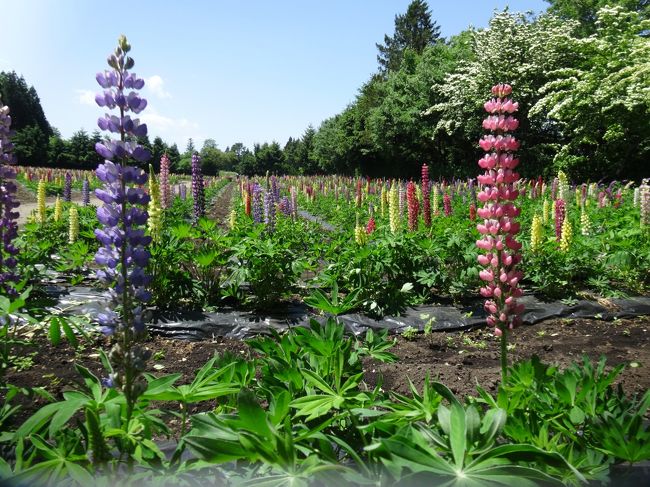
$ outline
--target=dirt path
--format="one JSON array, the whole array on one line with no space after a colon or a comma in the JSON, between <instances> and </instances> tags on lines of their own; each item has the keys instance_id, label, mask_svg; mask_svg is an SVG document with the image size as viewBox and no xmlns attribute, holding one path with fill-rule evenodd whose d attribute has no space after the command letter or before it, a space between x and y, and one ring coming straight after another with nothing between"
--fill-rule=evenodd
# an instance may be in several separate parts
<instances>
[{"instance_id":1,"label":"dirt path","mask_svg":"<svg viewBox=\"0 0 650 487\"><path fill-rule=\"evenodd\" d=\"M216 197L211 203L211 207L207 210L207 216L211 219L215 221L218 225L222 227L227 225L227 220L229 216L232 204L233 193L237 186L235 182L231 182L222 188Z\"/></svg>"},{"instance_id":2,"label":"dirt path","mask_svg":"<svg viewBox=\"0 0 650 487\"><path fill-rule=\"evenodd\" d=\"M36 201L31 201L22 201L18 209L19 214L18 221L18 225L21 226L25 224L30 214L36 210L38 205ZM82 204L82 197L81 193L73 193L72 197L72 201L78 204ZM99 206L103 203L91 193L90 204L95 206ZM53 206L55 203L56 197L46 197L46 206Z\"/></svg>"}]
</instances>

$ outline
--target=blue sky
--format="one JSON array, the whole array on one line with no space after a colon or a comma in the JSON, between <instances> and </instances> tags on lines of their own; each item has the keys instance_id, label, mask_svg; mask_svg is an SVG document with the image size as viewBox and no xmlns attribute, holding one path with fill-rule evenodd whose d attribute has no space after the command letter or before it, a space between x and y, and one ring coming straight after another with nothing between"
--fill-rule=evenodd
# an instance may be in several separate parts
<instances>
[{"instance_id":1,"label":"blue sky","mask_svg":"<svg viewBox=\"0 0 650 487\"><path fill-rule=\"evenodd\" d=\"M150 103L140 117L148 123L151 140L157 134L183 151L190 136L199 148L205 138L213 138L221 149L240 141L251 148L254 142L278 140L283 145L290 136L300 136L309 123L317 127L323 120L341 111L355 96L358 89L377 68L375 43L393 32L395 15L405 12L411 0L284 0L268 1L176 0L105 1L87 0L0 0L3 23L0 33L0 70L15 70L36 88L50 123L68 137L81 128L92 131L103 110L94 104L95 73L106 68L105 60L122 32L128 37L136 64L134 71L148 81L143 93ZM446 38L470 26L485 27L495 8L539 12L548 6L543 0L428 0L431 11Z\"/></svg>"}]
</instances>

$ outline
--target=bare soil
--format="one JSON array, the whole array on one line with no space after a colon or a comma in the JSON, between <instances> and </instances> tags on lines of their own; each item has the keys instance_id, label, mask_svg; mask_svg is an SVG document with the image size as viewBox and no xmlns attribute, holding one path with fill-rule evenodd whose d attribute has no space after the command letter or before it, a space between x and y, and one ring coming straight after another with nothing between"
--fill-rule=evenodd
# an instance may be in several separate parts
<instances>
[{"instance_id":1,"label":"bare soil","mask_svg":"<svg viewBox=\"0 0 650 487\"><path fill-rule=\"evenodd\" d=\"M211 207L208 209L207 216L216 222L221 227L227 226L229 214L231 210L233 194L237 186L233 181L224 187L213 201Z\"/></svg>"},{"instance_id":2,"label":"bare soil","mask_svg":"<svg viewBox=\"0 0 650 487\"><path fill-rule=\"evenodd\" d=\"M576 319L551 320L534 325L521 327L511 334L509 358L510 362L538 355L543 362L565 367L585 355L595 361L604 354L610 367L624 363L627 367L618 379L628 394L643 394L650 386L650 316L608 322L597 320ZM372 387L380 381L384 390L408 393L410 379L419 390L427 375L444 383L459 396L476 395L476 383L494 393L500 380L499 342L487 328L468 332L436 332L427 336L419 335L410 340L400 336L392 350L400 359L395 363L385 364L370 360L365 363L365 381ZM80 383L81 379L74 367L75 362L82 364L100 377L104 375L98 353L99 349L109 350L107 338L100 337L80 350L75 351L65 342L54 348L42 331L30 337L31 343L20 350L18 356L22 358L21 369L9 369L6 378L8 383L25 388L44 387L57 398L62 398L62 393ZM216 353L222 354L228 352L244 358L253 359L253 353L244 341L219 338L212 341L190 342L151 336L146 345L154 354L148 365L149 372L160 375L174 373L183 374L177 384L191 382L196 371ZM18 425L45 403L40 397L18 396L22 406L14 421ZM211 409L214 405L200 404L190 409L190 413ZM176 419L169 418L170 426L174 429ZM176 409L175 405L159 405L171 409Z\"/></svg>"}]
</instances>

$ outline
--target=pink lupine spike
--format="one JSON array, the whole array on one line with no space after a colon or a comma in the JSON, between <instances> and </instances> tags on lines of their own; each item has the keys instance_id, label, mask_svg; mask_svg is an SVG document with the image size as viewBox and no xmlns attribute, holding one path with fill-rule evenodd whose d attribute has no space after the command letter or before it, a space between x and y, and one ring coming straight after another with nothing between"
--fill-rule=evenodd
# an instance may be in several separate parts
<instances>
[{"instance_id":1,"label":"pink lupine spike","mask_svg":"<svg viewBox=\"0 0 650 487\"><path fill-rule=\"evenodd\" d=\"M521 245L514 237L521 229L520 223L513 221L521 212L513 203L521 193L515 186L520 176L513 169L517 167L520 161L513 153L521 146L514 136L509 133L519 128L519 122L512 114L520 109L518 104L509 98L513 88L507 84L497 84L492 89L493 98L485 102L484 107L488 115L483 122L483 127L493 133L483 136L479 141L479 145L486 153L477 163L485 172L476 178L481 187L476 198L484 205L475 212L484 221L479 221L476 228L484 237L476 242L478 248L487 251L485 255L478 255L478 263L486 268L478 273L481 280L490 284L481 288L481 295L486 298L485 307L489 314L487 321L489 325L495 327L495 334L500 336L521 322L519 315L523 310L523 306L516 302L522 293L518 285L523 275L516 267L521 261ZM502 366L505 375L505 354L503 353Z\"/></svg>"}]
</instances>

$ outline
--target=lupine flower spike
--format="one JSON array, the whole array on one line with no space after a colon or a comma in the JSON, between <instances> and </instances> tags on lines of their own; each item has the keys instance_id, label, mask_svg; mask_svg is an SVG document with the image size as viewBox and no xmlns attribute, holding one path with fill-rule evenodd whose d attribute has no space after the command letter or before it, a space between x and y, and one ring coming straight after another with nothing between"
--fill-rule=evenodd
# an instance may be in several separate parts
<instances>
[{"instance_id":1,"label":"lupine flower spike","mask_svg":"<svg viewBox=\"0 0 650 487\"><path fill-rule=\"evenodd\" d=\"M13 150L13 145L10 138L13 134L11 127L11 118L9 114L9 108L0 102L0 293L13 297L17 295L14 285L18 280L18 276L15 271L17 260L18 249L13 245L18 233L18 226L17 221L19 213L13 210L18 209L19 203L16 198L17 187L14 181L16 177L16 172L10 165L14 163ZM0 321L0 325L6 324Z\"/></svg>"},{"instance_id":2,"label":"lupine flower spike","mask_svg":"<svg viewBox=\"0 0 650 487\"><path fill-rule=\"evenodd\" d=\"M446 192L443 197L443 207L445 216L450 216L452 212L451 199L450 195Z\"/></svg>"},{"instance_id":3,"label":"lupine flower spike","mask_svg":"<svg viewBox=\"0 0 650 487\"><path fill-rule=\"evenodd\" d=\"M489 314L487 321L489 325L495 327L495 334L501 337L501 362L503 378L507 375L507 332L522 322L520 316L523 310L523 305L517 303L517 298L523 294L518 286L523 274L517 267L521 260L520 249L522 245L513 238L519 231L520 225L514 221L521 211L513 203L520 193L514 186L519 179L519 174L513 171L520 161L514 154L520 144L509 132L517 127L518 123L511 114L518 110L518 104L510 99L511 87L506 84L499 84L492 88L493 99L485 104L485 110L494 115L489 116L483 124L494 133L484 136L478 143L487 154L477 162L486 172L477 178L482 189L477 198L485 205L476 212L483 222L477 225L477 229L484 236L475 244L486 253L479 255L478 262L487 268L478 274L485 284L480 293L486 298L485 309Z\"/></svg>"},{"instance_id":4,"label":"lupine flower spike","mask_svg":"<svg viewBox=\"0 0 650 487\"><path fill-rule=\"evenodd\" d=\"M235 209L232 209L229 215L228 225L230 230L232 230L235 228L236 224L237 213Z\"/></svg>"},{"instance_id":5,"label":"lupine flower spike","mask_svg":"<svg viewBox=\"0 0 650 487\"><path fill-rule=\"evenodd\" d=\"M581 225L581 233L584 237L590 235L591 231L591 225L590 220L588 214L584 205L581 208L581 217L580 221Z\"/></svg>"},{"instance_id":6,"label":"lupine flower spike","mask_svg":"<svg viewBox=\"0 0 650 487\"><path fill-rule=\"evenodd\" d=\"M69 237L68 241L71 245L78 239L79 233L79 220L77 207L73 205L69 211L69 230L68 235Z\"/></svg>"},{"instance_id":7,"label":"lupine flower spike","mask_svg":"<svg viewBox=\"0 0 650 487\"><path fill-rule=\"evenodd\" d=\"M96 150L105 160L96 171L97 176L103 183L103 187L94 193L105 204L97 209L97 217L104 228L95 230L95 235L102 245L96 255L96 263L101 267L96 276L109 287L109 294L113 306L97 316L103 332L116 338L109 357L114 371L105 382L106 386L119 388L126 398L126 418L127 428L137 398L146 388L146 382L142 376L150 353L136 343L145 333L145 318L142 304L151 298L146 288L150 281L145 272L150 256L147 247L152 239L144 234L148 216L145 209L150 197L139 187L147 183L147 174L141 169L126 165L130 158L141 163L150 159L150 152L134 141L147 134L147 126L131 116L140 113L148 103L136 93L144 86L144 80L130 72L135 62L127 55L131 48L125 36L120 36L116 50L107 58L110 70L98 73L96 79L104 91L95 97L97 104L110 110L118 108L118 116L107 114L97 120L99 128L119 135L119 139L96 143Z\"/></svg>"},{"instance_id":8,"label":"lupine flower spike","mask_svg":"<svg viewBox=\"0 0 650 487\"><path fill-rule=\"evenodd\" d=\"M46 221L46 205L45 201L46 197L46 179L40 179L37 190L37 212L36 221L43 225Z\"/></svg>"},{"instance_id":9,"label":"lupine flower spike","mask_svg":"<svg viewBox=\"0 0 650 487\"><path fill-rule=\"evenodd\" d=\"M205 193L204 184L200 161L200 156L196 153L192 155L191 171L192 169L192 184L193 206L193 223L196 224L200 218L204 217L205 213Z\"/></svg>"},{"instance_id":10,"label":"lupine flower spike","mask_svg":"<svg viewBox=\"0 0 650 487\"><path fill-rule=\"evenodd\" d=\"M70 172L66 172L65 175L64 185L63 196L63 200L66 202L71 202L72 184L72 176Z\"/></svg>"},{"instance_id":11,"label":"lupine flower spike","mask_svg":"<svg viewBox=\"0 0 650 487\"><path fill-rule=\"evenodd\" d=\"M148 205L148 212L149 216L148 223L148 228L153 242L157 243L160 242L162 231L162 210L160 201L161 197L160 187L155 178L155 174L151 163L149 166L149 193L150 199Z\"/></svg>"},{"instance_id":12,"label":"lupine flower spike","mask_svg":"<svg viewBox=\"0 0 650 487\"><path fill-rule=\"evenodd\" d=\"M62 204L61 200L59 196L57 196L55 201L54 214L53 218L55 222L57 222L61 220L62 212Z\"/></svg>"},{"instance_id":13,"label":"lupine flower spike","mask_svg":"<svg viewBox=\"0 0 650 487\"><path fill-rule=\"evenodd\" d=\"M399 229L399 196L397 186L397 184L392 184L389 194L389 221L391 233L396 234Z\"/></svg>"},{"instance_id":14,"label":"lupine flower spike","mask_svg":"<svg viewBox=\"0 0 650 487\"><path fill-rule=\"evenodd\" d=\"M424 224L427 228L431 226L431 210L430 191L429 170L428 165L424 164L422 167L422 190L423 216Z\"/></svg>"},{"instance_id":15,"label":"lupine flower spike","mask_svg":"<svg viewBox=\"0 0 650 487\"><path fill-rule=\"evenodd\" d=\"M165 209L171 207L171 189L169 179L170 161L166 153L161 157L160 164L160 179L161 203L161 207Z\"/></svg>"},{"instance_id":16,"label":"lupine flower spike","mask_svg":"<svg viewBox=\"0 0 650 487\"><path fill-rule=\"evenodd\" d=\"M437 184L434 184L433 187L432 207L432 211L433 215L438 215L439 213L439 189Z\"/></svg>"},{"instance_id":17,"label":"lupine flower spike","mask_svg":"<svg viewBox=\"0 0 650 487\"><path fill-rule=\"evenodd\" d=\"M414 182L410 181L407 185L406 195L407 199L408 213L408 227L410 231L416 231L418 226L418 222L419 204L416 195L416 187Z\"/></svg>"},{"instance_id":18,"label":"lupine flower spike","mask_svg":"<svg viewBox=\"0 0 650 487\"><path fill-rule=\"evenodd\" d=\"M640 219L640 224L642 228L650 228L650 185L648 184L648 180L644 180L643 184L639 188L639 197Z\"/></svg>"},{"instance_id":19,"label":"lupine flower spike","mask_svg":"<svg viewBox=\"0 0 650 487\"><path fill-rule=\"evenodd\" d=\"M542 220L538 214L535 214L532 221L531 230L531 240L530 244L531 251L536 252L541 246L543 239L543 227Z\"/></svg>"},{"instance_id":20,"label":"lupine flower spike","mask_svg":"<svg viewBox=\"0 0 650 487\"><path fill-rule=\"evenodd\" d=\"M88 206L90 203L90 187L89 182L87 177L84 177L82 184L82 202L84 206Z\"/></svg>"},{"instance_id":21,"label":"lupine flower spike","mask_svg":"<svg viewBox=\"0 0 650 487\"><path fill-rule=\"evenodd\" d=\"M556 241L560 242L562 234L563 223L566 216L566 206L564 200L559 199L555 201L555 223Z\"/></svg>"},{"instance_id":22,"label":"lupine flower spike","mask_svg":"<svg viewBox=\"0 0 650 487\"><path fill-rule=\"evenodd\" d=\"M569 249L572 241L573 233L572 227L569 218L565 218L563 219L560 244L560 250L563 252L567 252Z\"/></svg>"}]
</instances>

